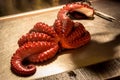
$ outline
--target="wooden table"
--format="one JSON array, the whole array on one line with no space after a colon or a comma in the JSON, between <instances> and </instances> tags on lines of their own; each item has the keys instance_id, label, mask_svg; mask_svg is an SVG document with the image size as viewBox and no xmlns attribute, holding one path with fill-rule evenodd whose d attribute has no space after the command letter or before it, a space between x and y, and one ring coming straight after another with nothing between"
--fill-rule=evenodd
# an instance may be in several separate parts
<instances>
[{"instance_id":1,"label":"wooden table","mask_svg":"<svg viewBox=\"0 0 120 80\"><path fill-rule=\"evenodd\" d=\"M59 54L55 58L50 61L47 61L49 62L41 65L43 66L38 66L38 68L36 74L30 77L19 77L14 75L10 70L10 60L12 55L18 47L17 45L17 41L21 35L25 34L26 33L32 28L35 23L40 21L50 24L48 25L52 25L56 17L58 11L61 6L60 6L50 9L40 10L27 13L25 13L17 15L2 17L0 19L0 45L1 43L0 50L0 59L1 63L0 68L0 79L4 80L9 78L9 80L13 80L11 79L18 80L34 79L39 80L59 80L87 80L94 80L105 79L117 76L119 76L120 72L120 23L116 22L110 22L97 16L96 15L94 20L80 20L80 22L84 24L87 30L89 30L91 34L92 38L91 42L85 47L80 48L75 50L66 51ZM98 10L113 16L120 20L119 4L118 0L111 1L113 0L93 0L93 6ZM65 60L63 64L63 59L67 59ZM53 66L57 68L53 69ZM50 73L44 73L48 71ZM48 16L50 17L48 19L47 15ZM56 69L57 70L59 71L57 73ZM39 71L41 71L40 75ZM60 73L63 72L65 73ZM54 76L49 76L52 75Z\"/></svg>"},{"instance_id":2,"label":"wooden table","mask_svg":"<svg viewBox=\"0 0 120 80\"><path fill-rule=\"evenodd\" d=\"M86 67L73 70L59 74L43 78L39 79L35 79L38 80L119 80L120 78L120 58L115 59L111 60L105 62L89 66Z\"/></svg>"}]
</instances>

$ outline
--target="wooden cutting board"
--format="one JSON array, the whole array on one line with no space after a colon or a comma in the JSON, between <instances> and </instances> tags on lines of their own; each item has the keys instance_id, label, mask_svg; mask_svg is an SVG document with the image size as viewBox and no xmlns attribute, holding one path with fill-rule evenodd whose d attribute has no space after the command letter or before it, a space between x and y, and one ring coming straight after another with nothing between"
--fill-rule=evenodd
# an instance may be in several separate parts
<instances>
[{"instance_id":1,"label":"wooden cutting board","mask_svg":"<svg viewBox=\"0 0 120 80\"><path fill-rule=\"evenodd\" d=\"M67 71L82 67L94 64L101 62L106 61L111 59L120 57L120 26L119 22L117 25L116 23L107 21L99 17L96 16L95 15L93 20L75 20L75 21L83 23L86 29L90 32L92 39L90 42L90 43L83 47L77 49L71 50L66 50L57 54L53 59L46 61L48 62L38 64L37 67L37 72L33 75L29 77L21 77L17 76L11 72L10 67L10 61L13 54L16 50L18 48L17 41L21 36L25 34L38 22L44 22L50 25L53 25L54 22L59 9L62 6L58 6L58 7L35 11L21 14L10 16L0 18L0 62L0 79L3 80L9 79L10 80L16 80L23 79L21 80L31 79L35 79L39 78L56 74Z\"/></svg>"}]
</instances>

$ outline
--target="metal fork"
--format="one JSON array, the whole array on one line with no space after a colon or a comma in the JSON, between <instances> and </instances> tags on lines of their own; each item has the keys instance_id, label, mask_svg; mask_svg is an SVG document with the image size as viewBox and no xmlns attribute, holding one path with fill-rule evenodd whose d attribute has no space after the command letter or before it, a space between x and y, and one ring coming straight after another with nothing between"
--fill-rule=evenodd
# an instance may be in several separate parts
<instances>
[{"instance_id":1,"label":"metal fork","mask_svg":"<svg viewBox=\"0 0 120 80\"><path fill-rule=\"evenodd\" d=\"M114 17L104 13L99 11L98 11L96 8L94 12L95 14L96 15L102 18L112 22L115 21L120 22L120 21L119 21L115 18ZM85 3L86 5L86 3L90 6L92 6L92 4L90 0L82 0L83 5Z\"/></svg>"}]
</instances>

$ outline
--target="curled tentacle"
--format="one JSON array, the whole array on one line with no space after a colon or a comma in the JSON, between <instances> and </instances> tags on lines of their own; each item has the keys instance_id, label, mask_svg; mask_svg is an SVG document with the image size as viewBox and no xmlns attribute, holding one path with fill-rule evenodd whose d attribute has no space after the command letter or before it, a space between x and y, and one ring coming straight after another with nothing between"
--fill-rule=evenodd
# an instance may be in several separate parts
<instances>
[{"instance_id":1,"label":"curled tentacle","mask_svg":"<svg viewBox=\"0 0 120 80\"><path fill-rule=\"evenodd\" d=\"M52 48L57 44L55 43L47 42L43 42L39 41L37 42L29 42L25 44L19 48L18 48L16 52L13 56L11 60L11 68L14 72L18 74L18 75L27 76L34 74L36 71L36 67L33 65L24 65L22 62L31 55L40 53L44 53L41 55L43 55L47 54L42 52L48 51L48 53L50 52L48 50ZM55 54L57 52L57 48L56 51L51 51L51 54L50 55L48 54L49 56L48 55L46 59L54 57L52 56L51 55L52 54ZM42 56L41 58L40 56L41 60L45 60ZM52 53L53 52L55 53Z\"/></svg>"}]
</instances>

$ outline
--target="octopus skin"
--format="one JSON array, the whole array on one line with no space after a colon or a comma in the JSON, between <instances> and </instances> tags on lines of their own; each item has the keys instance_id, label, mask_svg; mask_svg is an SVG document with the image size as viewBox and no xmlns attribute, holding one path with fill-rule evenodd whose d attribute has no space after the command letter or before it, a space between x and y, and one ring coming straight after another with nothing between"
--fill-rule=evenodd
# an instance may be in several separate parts
<instances>
[{"instance_id":1,"label":"octopus skin","mask_svg":"<svg viewBox=\"0 0 120 80\"><path fill-rule=\"evenodd\" d=\"M56 33L58 33L59 38L60 36L60 46L61 44L62 48L67 49L71 49L80 47L88 43L89 42L91 38L89 32L85 30L84 26L80 23L75 22L77 23L73 23L73 25L69 25L63 26L66 27L63 31L63 27L62 29L63 25L63 24L61 20L56 20L54 24L54 27L56 31ZM68 28L68 32L67 30Z\"/></svg>"},{"instance_id":2,"label":"octopus skin","mask_svg":"<svg viewBox=\"0 0 120 80\"><path fill-rule=\"evenodd\" d=\"M89 6L85 4L79 3L81 2L75 2L77 3L73 3L65 5L63 8L61 8L57 15L57 18L54 23L53 26L50 26L42 22L40 22L36 23L32 29L27 33L21 37L18 41L18 45L19 47L13 55L11 59L11 70L16 74L22 76L28 76L32 75L36 72L36 68L34 64L34 63L38 63L43 62L54 57L58 51L60 51L63 49L73 49L78 48L87 44L90 40L91 39L90 34L81 23L73 21L70 16L72 16L76 18L81 18L81 19L85 18L82 16L84 15L87 17L93 17L94 13L94 9ZM77 11L77 15L76 13ZM81 14L78 14L79 13Z\"/></svg>"},{"instance_id":3,"label":"octopus skin","mask_svg":"<svg viewBox=\"0 0 120 80\"><path fill-rule=\"evenodd\" d=\"M27 34L22 36L18 41L18 43L19 47L23 45L28 42L30 42L37 41L35 42L40 41L44 41L51 42L55 40L55 39L48 35L43 33L33 32L29 33L27 33Z\"/></svg>"},{"instance_id":4,"label":"octopus skin","mask_svg":"<svg viewBox=\"0 0 120 80\"><path fill-rule=\"evenodd\" d=\"M33 63L37 63L42 62L51 58L54 57L57 52L59 47L57 42L55 38L55 34L56 34L50 26L49 28L46 24L42 23L37 23L34 27L34 28L30 30L30 32L25 35L22 36L18 41L19 48L18 49L14 54L11 60L11 69L17 74L21 76L27 76L31 75L35 73L36 69L34 65L26 65L28 66L23 65L24 60L28 60L26 61ZM41 24L43 25L45 26L41 26ZM45 27L44 28L44 29L41 28Z\"/></svg>"},{"instance_id":5,"label":"octopus skin","mask_svg":"<svg viewBox=\"0 0 120 80\"><path fill-rule=\"evenodd\" d=\"M28 76L34 74L36 71L36 67L32 64L27 65L23 65L23 60L34 54L37 55L38 58L32 61L33 62L41 62L49 59L53 57L56 53L58 49L58 45L56 43L52 42L45 42L39 41L37 42L29 42L25 44L16 50L16 51L13 56L11 60L11 67L13 71L19 75L24 76ZM35 58L33 57L29 59Z\"/></svg>"},{"instance_id":6,"label":"octopus skin","mask_svg":"<svg viewBox=\"0 0 120 80\"><path fill-rule=\"evenodd\" d=\"M94 9L87 4L84 4L80 2L76 2L74 3L68 4L63 7L63 9L62 7L58 13L57 18L61 20L65 20L63 19L67 20L65 19L70 19L70 16L68 14L73 12L77 12L81 14L77 16L81 16L81 18L85 18L83 17L85 16L89 18L89 17L93 17L94 15ZM75 17L74 15L73 17ZM83 15L84 15L84 16L83 16Z\"/></svg>"},{"instance_id":7,"label":"octopus skin","mask_svg":"<svg viewBox=\"0 0 120 80\"><path fill-rule=\"evenodd\" d=\"M84 26L80 23L72 21L68 15L67 15L68 13L76 11L85 15L87 16L85 17L93 17L94 11L95 10L86 4L80 3L81 2L78 2L74 3L65 5L62 9L60 9L59 13L58 11L57 20L55 20L54 27L54 28L60 39L60 43L63 48L71 49L73 48L77 48L82 46L88 43L90 40L91 39L90 36L89 32L86 30L85 30ZM80 15L81 17L81 14Z\"/></svg>"},{"instance_id":8,"label":"octopus skin","mask_svg":"<svg viewBox=\"0 0 120 80\"><path fill-rule=\"evenodd\" d=\"M33 29L30 30L30 34L32 32L37 32L46 34L51 36L52 37L57 37L56 33L53 28L54 27L49 26L46 24L42 22L39 22L35 24L33 28Z\"/></svg>"}]
</instances>

